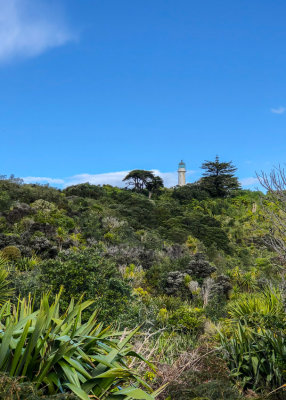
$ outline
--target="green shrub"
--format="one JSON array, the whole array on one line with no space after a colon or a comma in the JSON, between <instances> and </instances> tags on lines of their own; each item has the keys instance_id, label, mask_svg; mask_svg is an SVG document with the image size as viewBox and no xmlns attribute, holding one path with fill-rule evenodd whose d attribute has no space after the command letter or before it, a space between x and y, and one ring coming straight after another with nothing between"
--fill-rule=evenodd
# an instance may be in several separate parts
<instances>
[{"instance_id":1,"label":"green shrub","mask_svg":"<svg viewBox=\"0 0 286 400\"><path fill-rule=\"evenodd\" d=\"M43 261L39 268L40 272L41 288L42 292L51 290L55 295L63 285L64 289L61 303L63 307L67 307L70 297L77 299L85 292L87 299L95 299L98 312L98 317L108 323L114 322L122 312L123 315L128 308L131 300L132 289L122 277L114 263L107 258L103 257L102 250L98 248L89 248L79 251L74 251L70 250L65 253L61 253L58 259Z\"/></svg>"},{"instance_id":2,"label":"green shrub","mask_svg":"<svg viewBox=\"0 0 286 400\"><path fill-rule=\"evenodd\" d=\"M15 264L17 269L20 271L29 271L33 270L40 262L40 258L39 260L36 256L31 256L33 257L22 257L17 260Z\"/></svg>"},{"instance_id":3,"label":"green shrub","mask_svg":"<svg viewBox=\"0 0 286 400\"><path fill-rule=\"evenodd\" d=\"M111 232L108 232L104 234L104 239L108 242L112 243L116 243L118 241L116 236L115 234Z\"/></svg>"},{"instance_id":4,"label":"green shrub","mask_svg":"<svg viewBox=\"0 0 286 400\"><path fill-rule=\"evenodd\" d=\"M77 196L90 198L97 199L101 198L104 194L104 189L101 187L97 185L93 185L88 183L84 183L82 184L70 186L65 189L64 188L64 193L68 196Z\"/></svg>"},{"instance_id":5,"label":"green shrub","mask_svg":"<svg viewBox=\"0 0 286 400\"><path fill-rule=\"evenodd\" d=\"M175 329L191 332L196 334L202 331L205 321L204 310L199 308L193 308L183 305L174 312L171 315L168 322Z\"/></svg>"},{"instance_id":6,"label":"green shrub","mask_svg":"<svg viewBox=\"0 0 286 400\"><path fill-rule=\"evenodd\" d=\"M225 295L216 294L216 295L211 298L205 308L205 311L206 317L210 319L211 321L216 323L222 319L227 317L227 309L226 311L227 304L227 300Z\"/></svg>"},{"instance_id":7,"label":"green shrub","mask_svg":"<svg viewBox=\"0 0 286 400\"><path fill-rule=\"evenodd\" d=\"M14 261L20 258L21 256L21 251L15 246L8 246L3 249L2 250L2 254L6 259L10 261Z\"/></svg>"}]
</instances>

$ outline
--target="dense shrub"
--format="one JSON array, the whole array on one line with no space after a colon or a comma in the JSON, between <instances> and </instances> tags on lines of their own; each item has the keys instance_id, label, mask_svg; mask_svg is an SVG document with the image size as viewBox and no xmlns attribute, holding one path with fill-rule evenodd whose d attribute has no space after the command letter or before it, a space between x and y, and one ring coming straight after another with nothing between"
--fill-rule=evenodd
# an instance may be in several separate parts
<instances>
[{"instance_id":1,"label":"dense shrub","mask_svg":"<svg viewBox=\"0 0 286 400\"><path fill-rule=\"evenodd\" d=\"M170 315L169 321L170 325L174 327L174 329L179 330L183 332L191 332L192 334L196 334L203 331L204 322L205 322L204 310L200 308L195 308L184 306L182 306Z\"/></svg>"},{"instance_id":2,"label":"dense shrub","mask_svg":"<svg viewBox=\"0 0 286 400\"><path fill-rule=\"evenodd\" d=\"M92 185L88 183L84 183L82 184L70 186L65 189L64 188L64 193L68 196L77 196L85 198L100 199L104 194L104 189L98 185Z\"/></svg>"},{"instance_id":3,"label":"dense shrub","mask_svg":"<svg viewBox=\"0 0 286 400\"><path fill-rule=\"evenodd\" d=\"M14 246L7 246L1 252L3 257L11 261L17 260L17 259L21 257L21 252L18 247Z\"/></svg>"},{"instance_id":4,"label":"dense shrub","mask_svg":"<svg viewBox=\"0 0 286 400\"><path fill-rule=\"evenodd\" d=\"M181 204L186 204L190 203L193 199L198 200L204 200L208 198L209 197L209 193L201 188L200 185L196 184L187 184L187 185L175 188L172 194L172 197L179 200Z\"/></svg>"},{"instance_id":5,"label":"dense shrub","mask_svg":"<svg viewBox=\"0 0 286 400\"><path fill-rule=\"evenodd\" d=\"M43 291L52 290L52 293L57 293L61 286L65 287L62 299L63 306L66 307L71 297L77 299L85 293L86 299L96 299L95 307L99 310L99 318L107 322L113 322L120 314L125 312L129 301L131 301L131 289L128 284L124 281L114 263L103 257L103 251L96 248L90 248L80 251L69 250L60 254L58 258L54 260L50 259L43 262L40 266L40 278Z\"/></svg>"}]
</instances>

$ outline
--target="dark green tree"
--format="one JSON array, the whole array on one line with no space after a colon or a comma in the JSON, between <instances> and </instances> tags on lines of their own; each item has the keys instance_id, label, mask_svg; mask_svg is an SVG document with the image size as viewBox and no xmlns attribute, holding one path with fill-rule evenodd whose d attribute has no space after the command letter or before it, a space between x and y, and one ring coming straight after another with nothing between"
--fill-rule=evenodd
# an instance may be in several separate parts
<instances>
[{"instance_id":1,"label":"dark green tree","mask_svg":"<svg viewBox=\"0 0 286 400\"><path fill-rule=\"evenodd\" d=\"M152 171L140 170L132 170L127 174L123 180L123 181L128 183L126 184L131 187L134 191L141 192L143 192L145 188L146 189L148 190L149 194L149 198L151 198L153 192L158 191L161 187L165 186L163 184L163 180L159 176L155 176L153 172Z\"/></svg>"},{"instance_id":2,"label":"dark green tree","mask_svg":"<svg viewBox=\"0 0 286 400\"><path fill-rule=\"evenodd\" d=\"M151 198L153 193L157 193L161 190L160 189L164 187L163 180L162 178L158 176L154 176L152 180L151 181L147 183L146 187L149 192L149 198Z\"/></svg>"},{"instance_id":3,"label":"dark green tree","mask_svg":"<svg viewBox=\"0 0 286 400\"><path fill-rule=\"evenodd\" d=\"M237 169L232 162L220 162L219 158L220 157L216 156L215 161L206 161L202 164L201 168L205 171L200 181L200 186L205 190L209 192L212 197L226 197L231 194L234 190L240 189L240 185L237 178L234 174Z\"/></svg>"},{"instance_id":4,"label":"dark green tree","mask_svg":"<svg viewBox=\"0 0 286 400\"><path fill-rule=\"evenodd\" d=\"M209 197L209 193L202 188L199 184L195 183L190 183L183 186L178 186L174 188L172 195L173 198L178 200L182 204L187 204L191 202L191 201L195 199L200 201L203 200L207 199Z\"/></svg>"}]
</instances>

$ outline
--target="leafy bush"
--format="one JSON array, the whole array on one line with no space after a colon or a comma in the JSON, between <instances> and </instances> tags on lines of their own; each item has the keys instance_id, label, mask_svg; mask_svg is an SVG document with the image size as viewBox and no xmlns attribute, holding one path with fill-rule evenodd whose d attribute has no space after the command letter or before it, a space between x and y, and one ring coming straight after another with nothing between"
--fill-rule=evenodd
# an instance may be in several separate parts
<instances>
[{"instance_id":1,"label":"leafy bush","mask_svg":"<svg viewBox=\"0 0 286 400\"><path fill-rule=\"evenodd\" d=\"M172 194L172 197L179 200L181 204L186 204L190 203L193 199L200 200L204 200L208 198L209 197L209 193L200 187L200 185L196 184L187 184L187 185L175 188Z\"/></svg>"},{"instance_id":2,"label":"leafy bush","mask_svg":"<svg viewBox=\"0 0 286 400\"><path fill-rule=\"evenodd\" d=\"M73 297L77 300L84 292L88 299L95 299L100 319L109 323L114 321L120 314L125 312L131 299L131 288L125 281L113 263L103 256L100 248L89 249L79 251L69 251L61 253L58 259L44 261L40 266L40 275L42 291L52 290L52 293L56 294L62 285L64 288L64 292L62 296L62 303L63 307L67 307L70 298Z\"/></svg>"},{"instance_id":3,"label":"leafy bush","mask_svg":"<svg viewBox=\"0 0 286 400\"><path fill-rule=\"evenodd\" d=\"M202 332L205 320L204 310L199 308L194 308L183 305L171 314L169 318L169 323L174 329L179 330L186 332L197 333Z\"/></svg>"},{"instance_id":4,"label":"leafy bush","mask_svg":"<svg viewBox=\"0 0 286 400\"><path fill-rule=\"evenodd\" d=\"M81 197L86 198L100 199L104 194L104 189L101 187L97 185L92 185L88 183L82 183L84 184L75 185L67 187L64 191L65 192L67 196L77 196Z\"/></svg>"},{"instance_id":5,"label":"leafy bush","mask_svg":"<svg viewBox=\"0 0 286 400\"><path fill-rule=\"evenodd\" d=\"M21 251L15 246L6 246L2 251L2 256L8 260L14 261L20 258L21 256Z\"/></svg>"}]
</instances>

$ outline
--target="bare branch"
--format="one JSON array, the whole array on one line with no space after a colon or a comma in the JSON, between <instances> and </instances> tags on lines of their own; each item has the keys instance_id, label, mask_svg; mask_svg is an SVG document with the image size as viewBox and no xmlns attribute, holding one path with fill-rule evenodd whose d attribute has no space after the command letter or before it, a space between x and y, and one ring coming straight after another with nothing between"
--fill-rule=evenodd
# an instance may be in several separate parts
<instances>
[{"instance_id":1,"label":"bare branch","mask_svg":"<svg viewBox=\"0 0 286 400\"><path fill-rule=\"evenodd\" d=\"M266 244L276 252L285 263L286 261L286 173L284 168L280 165L276 167L268 174L262 171L256 174L259 182L263 188L267 190L267 203L265 206L265 201L262 201L262 206L266 216L271 224L269 231L269 234L265 239Z\"/></svg>"}]
</instances>

